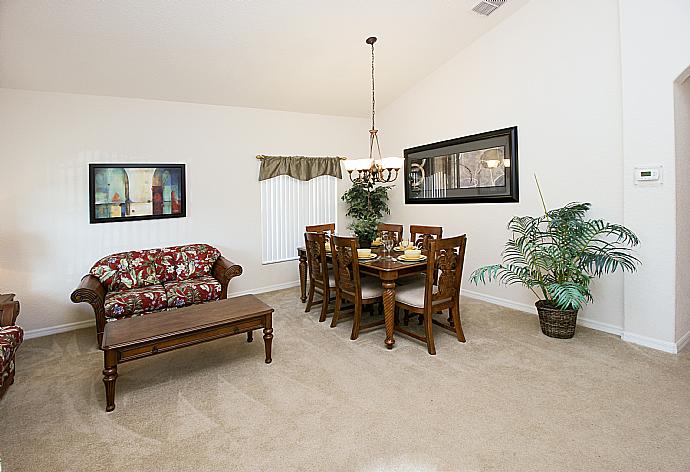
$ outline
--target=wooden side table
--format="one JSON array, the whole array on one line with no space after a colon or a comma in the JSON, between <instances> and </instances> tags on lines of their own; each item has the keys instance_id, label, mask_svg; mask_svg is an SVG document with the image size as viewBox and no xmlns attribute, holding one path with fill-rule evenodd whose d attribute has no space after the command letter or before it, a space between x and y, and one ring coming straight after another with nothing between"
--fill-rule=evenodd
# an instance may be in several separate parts
<instances>
[{"instance_id":1,"label":"wooden side table","mask_svg":"<svg viewBox=\"0 0 690 472\"><path fill-rule=\"evenodd\" d=\"M19 313L20 309L20 305L18 301L14 300L15 294L0 294L0 326L14 326Z\"/></svg>"}]
</instances>

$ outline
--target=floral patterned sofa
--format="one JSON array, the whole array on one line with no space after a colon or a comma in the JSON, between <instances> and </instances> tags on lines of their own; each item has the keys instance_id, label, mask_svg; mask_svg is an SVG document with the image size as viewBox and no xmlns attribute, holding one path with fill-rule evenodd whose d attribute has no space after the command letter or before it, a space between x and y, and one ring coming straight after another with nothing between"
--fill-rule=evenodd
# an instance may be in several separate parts
<instances>
[{"instance_id":1,"label":"floral patterned sofa","mask_svg":"<svg viewBox=\"0 0 690 472\"><path fill-rule=\"evenodd\" d=\"M100 345L105 324L114 320L227 298L227 290L230 279L242 273L242 268L223 257L217 249L207 244L188 245L126 252L109 255L94 264L89 274L83 277L79 286L71 295L71 300L75 303L85 302L91 305L95 314L98 339Z\"/></svg>"}]
</instances>

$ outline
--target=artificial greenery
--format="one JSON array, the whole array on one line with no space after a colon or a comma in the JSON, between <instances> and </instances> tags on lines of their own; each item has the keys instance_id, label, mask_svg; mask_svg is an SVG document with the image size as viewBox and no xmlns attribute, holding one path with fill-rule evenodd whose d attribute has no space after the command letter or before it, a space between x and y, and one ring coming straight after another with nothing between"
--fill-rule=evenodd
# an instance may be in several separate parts
<instances>
[{"instance_id":1,"label":"artificial greenery","mask_svg":"<svg viewBox=\"0 0 690 472\"><path fill-rule=\"evenodd\" d=\"M360 243L370 242L375 239L378 224L382 219L384 215L390 213L388 205L389 198L388 191L392 186L376 186L359 182L355 182L350 189L343 194L342 199L348 206L347 215L352 218L352 222L348 227L353 231L360 241Z\"/></svg>"},{"instance_id":2,"label":"artificial greenery","mask_svg":"<svg viewBox=\"0 0 690 472\"><path fill-rule=\"evenodd\" d=\"M622 225L612 224L599 219L585 219L586 213L591 208L591 203L571 203L561 208L552 210L539 217L524 216L511 218L507 228L512 231L512 236L508 241L502 254L503 263L481 267L473 272L470 279L474 283L487 283L496 280L506 285L519 284L527 287L552 306L563 310L572 309L576 310L593 300L589 287L593 278L620 270L634 272L639 262L630 248L639 245L638 237L630 230ZM541 297L535 289L540 289Z\"/></svg>"}]
</instances>

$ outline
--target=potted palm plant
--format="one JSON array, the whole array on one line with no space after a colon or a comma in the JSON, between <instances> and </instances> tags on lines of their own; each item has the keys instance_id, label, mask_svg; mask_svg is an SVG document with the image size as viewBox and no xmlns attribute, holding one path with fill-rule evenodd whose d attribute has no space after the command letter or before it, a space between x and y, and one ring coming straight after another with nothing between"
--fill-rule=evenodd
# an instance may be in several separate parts
<instances>
[{"instance_id":1,"label":"potted palm plant","mask_svg":"<svg viewBox=\"0 0 690 472\"><path fill-rule=\"evenodd\" d=\"M606 222L600 219L587 219L586 214L592 205L588 203L571 203L563 207L548 211L543 216L535 217L529 216L513 217L507 226L512 233L502 254L503 263L480 267L471 274L470 280L475 284L497 281L504 284L520 284L530 289L540 300L536 302L542 332L548 336L558 338L572 338L575 331L577 314L580 308L593 300L589 287L593 279L618 270L634 272L639 263L631 248L640 244L637 236L626 227Z\"/></svg>"},{"instance_id":2,"label":"potted palm plant","mask_svg":"<svg viewBox=\"0 0 690 472\"><path fill-rule=\"evenodd\" d=\"M370 248L372 241L376 238L377 226L382 220L384 214L389 214L390 212L388 205L388 190L392 187L388 186L381 186L375 187L373 183L369 183L355 182L350 189L343 194L342 200L347 203L348 209L346 214L353 219L349 227L358 238L360 247L365 248Z\"/></svg>"}]
</instances>

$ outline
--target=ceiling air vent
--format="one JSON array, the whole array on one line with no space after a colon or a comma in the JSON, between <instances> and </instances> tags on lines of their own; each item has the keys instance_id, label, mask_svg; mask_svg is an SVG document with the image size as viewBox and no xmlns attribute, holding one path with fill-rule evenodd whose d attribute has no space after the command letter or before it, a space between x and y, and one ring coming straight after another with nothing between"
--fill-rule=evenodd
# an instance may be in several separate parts
<instances>
[{"instance_id":1,"label":"ceiling air vent","mask_svg":"<svg viewBox=\"0 0 690 472\"><path fill-rule=\"evenodd\" d=\"M471 10L482 15L487 16L494 12L498 8L508 0L482 0L475 5Z\"/></svg>"}]
</instances>

